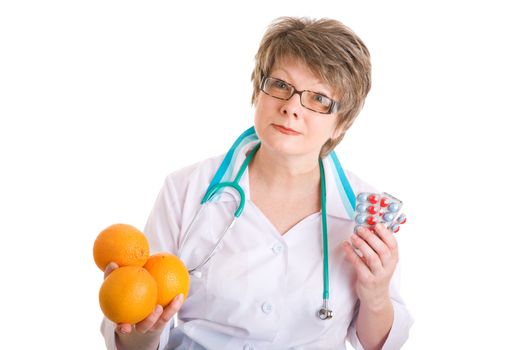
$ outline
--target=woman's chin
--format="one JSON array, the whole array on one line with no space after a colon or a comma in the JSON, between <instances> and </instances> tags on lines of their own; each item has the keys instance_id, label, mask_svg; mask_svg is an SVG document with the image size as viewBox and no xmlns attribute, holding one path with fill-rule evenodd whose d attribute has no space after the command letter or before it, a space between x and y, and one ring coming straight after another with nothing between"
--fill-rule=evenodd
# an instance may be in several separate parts
<instances>
[{"instance_id":1,"label":"woman's chin","mask_svg":"<svg viewBox=\"0 0 525 350\"><path fill-rule=\"evenodd\" d=\"M269 151L273 153L282 157L295 157L303 155L312 152L305 147L305 146L298 142L294 140L281 140L270 139L268 140L262 140L263 143Z\"/></svg>"}]
</instances>

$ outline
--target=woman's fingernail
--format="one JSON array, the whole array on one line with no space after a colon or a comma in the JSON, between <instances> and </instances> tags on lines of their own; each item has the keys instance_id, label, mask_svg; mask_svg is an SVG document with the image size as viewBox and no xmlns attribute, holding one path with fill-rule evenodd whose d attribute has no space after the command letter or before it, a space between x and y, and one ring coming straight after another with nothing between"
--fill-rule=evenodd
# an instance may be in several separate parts
<instances>
[{"instance_id":1,"label":"woman's fingernail","mask_svg":"<svg viewBox=\"0 0 525 350\"><path fill-rule=\"evenodd\" d=\"M129 333L124 327L120 326L118 328L117 326L117 331L122 334L127 334Z\"/></svg>"},{"instance_id":2,"label":"woman's fingernail","mask_svg":"<svg viewBox=\"0 0 525 350\"><path fill-rule=\"evenodd\" d=\"M157 315L158 315L162 313L163 309L160 305L158 305L155 307L154 314Z\"/></svg>"}]
</instances>

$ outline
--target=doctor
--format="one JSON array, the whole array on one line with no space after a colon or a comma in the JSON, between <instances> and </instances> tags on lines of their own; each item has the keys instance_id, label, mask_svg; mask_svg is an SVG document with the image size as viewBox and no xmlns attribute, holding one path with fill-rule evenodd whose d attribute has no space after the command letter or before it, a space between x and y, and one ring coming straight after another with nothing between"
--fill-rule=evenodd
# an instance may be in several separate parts
<instances>
[{"instance_id":1,"label":"doctor","mask_svg":"<svg viewBox=\"0 0 525 350\"><path fill-rule=\"evenodd\" d=\"M394 234L381 225L355 232L350 197L342 188L350 188L353 193L376 191L349 171L339 173L339 163L332 152L360 111L370 87L370 60L367 48L351 30L339 22L325 19L280 18L270 25L261 42L252 76L253 86L252 101L255 107L254 127L241 136L227 155L209 159L168 175L145 227L152 252L169 251L179 255L189 267L199 267L192 272L190 293L184 305L178 297L164 310L159 306L149 317L135 325L113 323L104 318L101 328L109 349L344 349L346 339L357 349L399 349L406 340L412 320L400 296L397 270L398 250ZM232 181L236 178L245 198L243 211L233 227L220 237L231 222L240 200L240 194L231 188L224 188L201 208L201 201L212 181ZM331 317L319 317L320 305L328 300ZM109 264L106 273L117 267ZM329 278L328 291L324 282Z\"/></svg>"}]
</instances>

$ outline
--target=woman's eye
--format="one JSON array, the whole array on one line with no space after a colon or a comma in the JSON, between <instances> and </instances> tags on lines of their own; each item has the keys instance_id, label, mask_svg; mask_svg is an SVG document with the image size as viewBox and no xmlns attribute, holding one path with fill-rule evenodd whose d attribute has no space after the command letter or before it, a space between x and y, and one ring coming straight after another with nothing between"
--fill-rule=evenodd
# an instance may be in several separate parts
<instances>
[{"instance_id":1,"label":"woman's eye","mask_svg":"<svg viewBox=\"0 0 525 350\"><path fill-rule=\"evenodd\" d=\"M283 89L284 90L288 88L288 85L282 81L276 80L273 84L274 87L279 89Z\"/></svg>"},{"instance_id":2,"label":"woman's eye","mask_svg":"<svg viewBox=\"0 0 525 350\"><path fill-rule=\"evenodd\" d=\"M314 96L314 101L317 103L321 104L326 105L330 103L330 100L326 97L322 95L317 94L315 95Z\"/></svg>"}]
</instances>

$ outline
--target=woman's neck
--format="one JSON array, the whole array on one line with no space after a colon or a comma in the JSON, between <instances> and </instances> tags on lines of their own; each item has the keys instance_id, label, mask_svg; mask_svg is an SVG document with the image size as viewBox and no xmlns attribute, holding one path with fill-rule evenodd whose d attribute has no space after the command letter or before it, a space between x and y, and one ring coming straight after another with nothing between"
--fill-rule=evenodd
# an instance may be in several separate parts
<instances>
[{"instance_id":1,"label":"woman's neck","mask_svg":"<svg viewBox=\"0 0 525 350\"><path fill-rule=\"evenodd\" d=\"M320 173L318 161L318 156L307 155L303 156L284 156L268 149L262 144L255 156L249 167L251 177L257 178L259 184L261 184L269 190L285 191L289 193L294 190L303 191L315 190L319 188L320 178Z\"/></svg>"}]
</instances>

